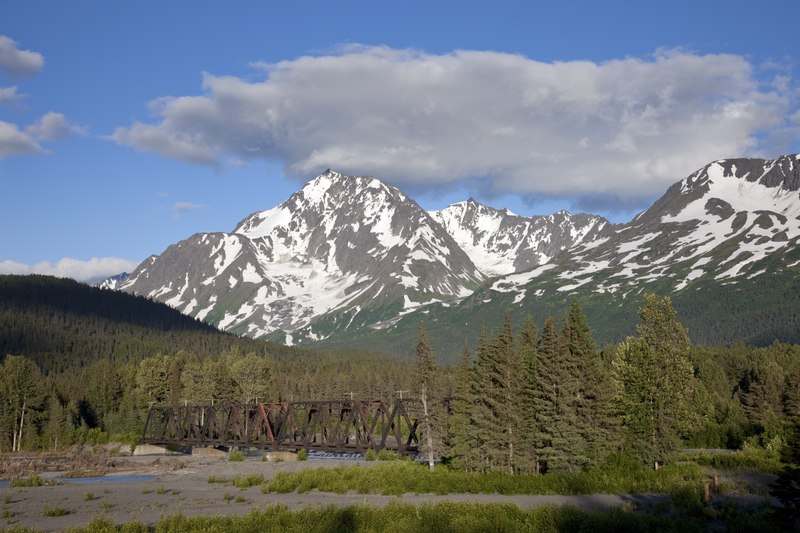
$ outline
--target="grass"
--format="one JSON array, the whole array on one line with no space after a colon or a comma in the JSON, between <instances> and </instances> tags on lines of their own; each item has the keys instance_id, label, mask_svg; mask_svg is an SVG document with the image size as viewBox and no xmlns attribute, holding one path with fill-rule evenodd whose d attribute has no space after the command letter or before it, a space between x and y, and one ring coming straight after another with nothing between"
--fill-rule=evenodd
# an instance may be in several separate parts
<instances>
[{"instance_id":1,"label":"grass","mask_svg":"<svg viewBox=\"0 0 800 533\"><path fill-rule=\"evenodd\" d=\"M86 492L84 497L84 501L92 501L98 499L99 497L94 494L95 493L90 492Z\"/></svg>"},{"instance_id":2,"label":"grass","mask_svg":"<svg viewBox=\"0 0 800 533\"><path fill-rule=\"evenodd\" d=\"M109 502L105 502L101 504L101 508L102 510L107 512L114 508L115 506L115 504Z\"/></svg>"},{"instance_id":3,"label":"grass","mask_svg":"<svg viewBox=\"0 0 800 533\"><path fill-rule=\"evenodd\" d=\"M271 506L240 516L187 517L181 514L161 518L153 527L155 532L255 532L307 533L335 531L404 533L420 531L468 533L490 531L506 532L529 531L553 532L558 531L591 531L606 532L629 531L660 531L686 533L697 531L706 531L715 519L701 515L687 515L673 512L635 513L617 509L605 511L589 512L566 506L545 506L523 511L514 505L446 502L416 506L399 502L391 502L382 507L362 504L348 507L318 506L291 511L284 505ZM754 524L769 531L772 526L769 516L756 514L748 515L732 514L723 516L728 530L751 530ZM85 529L71 530L75 533L94 533L119 531L111 521L95 517ZM122 531L143 532L148 530L138 521L122 526Z\"/></svg>"},{"instance_id":4,"label":"grass","mask_svg":"<svg viewBox=\"0 0 800 533\"><path fill-rule=\"evenodd\" d=\"M12 478L10 481L9 486L13 488L16 487L39 487L45 484L41 477L37 475L28 477Z\"/></svg>"},{"instance_id":5,"label":"grass","mask_svg":"<svg viewBox=\"0 0 800 533\"><path fill-rule=\"evenodd\" d=\"M245 489L254 486L260 485L264 483L264 478L262 474L251 474L246 476L236 476L232 481L233 486L241 489Z\"/></svg>"},{"instance_id":6,"label":"grass","mask_svg":"<svg viewBox=\"0 0 800 533\"><path fill-rule=\"evenodd\" d=\"M234 496L231 494L227 492L223 494L223 500L228 503L230 503L233 499L234 501Z\"/></svg>"},{"instance_id":7,"label":"grass","mask_svg":"<svg viewBox=\"0 0 800 533\"><path fill-rule=\"evenodd\" d=\"M211 484L217 483L222 484L226 484L232 482L231 478L220 476L212 475L208 477L208 483Z\"/></svg>"},{"instance_id":8,"label":"grass","mask_svg":"<svg viewBox=\"0 0 800 533\"><path fill-rule=\"evenodd\" d=\"M169 492L163 485L159 485L156 490L156 492L158 495L162 495L168 492Z\"/></svg>"},{"instance_id":9,"label":"grass","mask_svg":"<svg viewBox=\"0 0 800 533\"><path fill-rule=\"evenodd\" d=\"M307 461L308 459L308 452L306 449L302 449L298 451L297 456L297 460L300 461Z\"/></svg>"},{"instance_id":10,"label":"grass","mask_svg":"<svg viewBox=\"0 0 800 533\"><path fill-rule=\"evenodd\" d=\"M232 450L228 453L227 460L230 462L240 462L244 461L245 457L244 453L240 450Z\"/></svg>"},{"instance_id":11,"label":"grass","mask_svg":"<svg viewBox=\"0 0 800 533\"><path fill-rule=\"evenodd\" d=\"M770 452L763 450L740 450L732 452L721 454L698 453L690 454L681 454L681 459L693 462L702 465L711 466L715 468L751 468L763 472L775 474L779 474L783 469L785 465L780 462L779 454Z\"/></svg>"},{"instance_id":12,"label":"grass","mask_svg":"<svg viewBox=\"0 0 800 533\"><path fill-rule=\"evenodd\" d=\"M52 507L49 505L45 505L42 511L43 516L48 517L58 517L67 515L69 512L68 510L62 507Z\"/></svg>"},{"instance_id":13,"label":"grass","mask_svg":"<svg viewBox=\"0 0 800 533\"><path fill-rule=\"evenodd\" d=\"M153 490L149 488L145 488L143 489L142 490L142 494L149 494L153 492Z\"/></svg>"},{"instance_id":14,"label":"grass","mask_svg":"<svg viewBox=\"0 0 800 533\"><path fill-rule=\"evenodd\" d=\"M363 457L367 461L396 461L403 460L407 461L411 459L407 456L399 454L393 451L384 449L377 452L372 449L368 449Z\"/></svg>"},{"instance_id":15,"label":"grass","mask_svg":"<svg viewBox=\"0 0 800 533\"><path fill-rule=\"evenodd\" d=\"M701 486L705 478L702 467L691 463L676 463L654 471L626 457L618 456L603 467L572 474L518 475L512 476L500 473L467 473L440 466L432 473L425 466L403 461L381 464L368 468L353 466L308 469L292 473L281 472L261 487L264 492L284 493L317 490L324 492L344 493L351 491L363 494L374 493L388 495L400 495L406 493L425 494L479 493L514 494L561 494L565 495L603 493L668 493L677 488L687 486Z\"/></svg>"}]
</instances>

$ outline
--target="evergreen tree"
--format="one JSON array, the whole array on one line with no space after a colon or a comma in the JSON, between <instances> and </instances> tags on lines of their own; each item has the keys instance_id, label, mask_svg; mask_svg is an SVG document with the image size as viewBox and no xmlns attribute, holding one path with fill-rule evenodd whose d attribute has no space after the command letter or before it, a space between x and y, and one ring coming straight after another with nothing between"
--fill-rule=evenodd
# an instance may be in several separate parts
<instances>
[{"instance_id":1,"label":"evergreen tree","mask_svg":"<svg viewBox=\"0 0 800 533\"><path fill-rule=\"evenodd\" d=\"M614 365L614 375L618 390L618 402L624 423L626 449L650 465L661 462L680 447L679 435L691 418L689 400L693 385L693 368L688 356L690 345L687 331L677 320L669 298L660 299L654 295L646 295L644 307L639 312L640 322L637 328L637 337L629 338L620 345Z\"/></svg>"},{"instance_id":2,"label":"evergreen tree","mask_svg":"<svg viewBox=\"0 0 800 533\"><path fill-rule=\"evenodd\" d=\"M522 471L526 472L539 473L540 469L536 443L542 439L536 421L537 376L538 360L537 342L538 338L532 316L527 315L519 336L519 347L521 362L521 373L522 379L519 402L520 412L520 430L523 437L520 439L519 464Z\"/></svg>"},{"instance_id":3,"label":"evergreen tree","mask_svg":"<svg viewBox=\"0 0 800 533\"><path fill-rule=\"evenodd\" d=\"M571 358L563 337L559 337L554 318L548 317L545 323L538 352L539 356L536 375L536 428L539 439L537 450L543 468L547 471L574 472L587 462L577 426L577 398L578 394L577 365Z\"/></svg>"},{"instance_id":4,"label":"evergreen tree","mask_svg":"<svg viewBox=\"0 0 800 533\"><path fill-rule=\"evenodd\" d=\"M573 299L565 321L563 333L566 351L565 358L577 366L578 387L575 407L579 433L588 463L596 466L603 463L608 455L616 446L616 423L612 408L613 388L609 371L603 362L592 337L584 315L577 301Z\"/></svg>"},{"instance_id":5,"label":"evergreen tree","mask_svg":"<svg viewBox=\"0 0 800 533\"><path fill-rule=\"evenodd\" d=\"M472 423L472 411L476 401L473 391L474 370L470 358L470 353L468 347L465 343L460 364L455 375L455 385L450 406L451 413L448 419L448 430L449 452L453 465L462 470L473 471L478 469L480 465L480 459L476 451L478 447L478 438L476 428Z\"/></svg>"}]
</instances>

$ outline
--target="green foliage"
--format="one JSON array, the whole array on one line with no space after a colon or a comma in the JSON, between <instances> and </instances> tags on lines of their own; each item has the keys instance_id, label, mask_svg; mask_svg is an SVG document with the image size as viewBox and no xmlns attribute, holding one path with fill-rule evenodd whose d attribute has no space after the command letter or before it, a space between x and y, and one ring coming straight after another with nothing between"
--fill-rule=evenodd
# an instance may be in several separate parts
<instances>
[{"instance_id":1,"label":"green foliage","mask_svg":"<svg viewBox=\"0 0 800 533\"><path fill-rule=\"evenodd\" d=\"M232 462L241 462L245 460L245 456L243 451L239 450L230 450L227 455L227 461Z\"/></svg>"},{"instance_id":2,"label":"green foliage","mask_svg":"<svg viewBox=\"0 0 800 533\"><path fill-rule=\"evenodd\" d=\"M669 298L660 299L654 295L647 295L640 313L640 322L637 328L637 337L629 338L619 346L614 364L614 375L618 390L618 403L624 424L626 449L646 463L663 462L680 448L680 434L691 421L691 411L688 397L694 381L694 370L689 358L690 343L686 330L677 320Z\"/></svg>"},{"instance_id":3,"label":"green foliage","mask_svg":"<svg viewBox=\"0 0 800 533\"><path fill-rule=\"evenodd\" d=\"M244 476L237 476L232 479L231 483L236 487L241 489L245 489L254 486L260 485L264 482L264 478L262 474L251 474Z\"/></svg>"},{"instance_id":4,"label":"green foliage","mask_svg":"<svg viewBox=\"0 0 800 533\"><path fill-rule=\"evenodd\" d=\"M308 451L305 449L300 449L297 453L297 460L300 461L307 461L308 459Z\"/></svg>"},{"instance_id":5,"label":"green foliage","mask_svg":"<svg viewBox=\"0 0 800 533\"><path fill-rule=\"evenodd\" d=\"M18 478L12 478L9 483L9 486L13 488L16 487L36 487L43 486L46 482L39 476L34 474L34 476Z\"/></svg>"},{"instance_id":6,"label":"green foliage","mask_svg":"<svg viewBox=\"0 0 800 533\"><path fill-rule=\"evenodd\" d=\"M48 503L43 507L42 512L43 516L48 517L58 517L67 515L69 512L66 508L60 507L51 507Z\"/></svg>"},{"instance_id":7,"label":"green foliage","mask_svg":"<svg viewBox=\"0 0 800 533\"><path fill-rule=\"evenodd\" d=\"M686 463L670 465L657 471L647 468L635 459L615 454L601 467L575 473L558 473L539 475L510 475L499 472L484 473L466 472L440 467L434 473L427 472L423 466L406 462L388 463L365 468L357 466L307 469L292 473L280 472L261 488L265 492L289 493L316 490L343 494L352 491L363 494L374 493L390 495L435 493L440 494L465 493L528 494L575 494L664 492L687 485L696 486L705 478L699 466Z\"/></svg>"},{"instance_id":8,"label":"green foliage","mask_svg":"<svg viewBox=\"0 0 800 533\"><path fill-rule=\"evenodd\" d=\"M93 501L99 498L96 496L93 492L86 492L84 496L84 501Z\"/></svg>"}]
</instances>

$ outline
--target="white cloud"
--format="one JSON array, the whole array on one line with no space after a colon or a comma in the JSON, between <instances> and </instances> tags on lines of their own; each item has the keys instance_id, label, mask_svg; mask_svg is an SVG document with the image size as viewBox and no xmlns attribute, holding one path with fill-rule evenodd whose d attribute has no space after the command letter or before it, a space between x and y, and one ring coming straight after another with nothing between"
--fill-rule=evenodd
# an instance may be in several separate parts
<instances>
[{"instance_id":1,"label":"white cloud","mask_svg":"<svg viewBox=\"0 0 800 533\"><path fill-rule=\"evenodd\" d=\"M19 130L17 126L8 122L0 121L0 160L11 156L29 153L39 153L44 151L34 139L26 133Z\"/></svg>"},{"instance_id":2,"label":"white cloud","mask_svg":"<svg viewBox=\"0 0 800 533\"><path fill-rule=\"evenodd\" d=\"M22 94L17 92L17 86L12 86L10 87L0 87L0 104L11 105L17 104L28 95Z\"/></svg>"},{"instance_id":3,"label":"white cloud","mask_svg":"<svg viewBox=\"0 0 800 533\"><path fill-rule=\"evenodd\" d=\"M85 134L85 128L70 124L62 113L49 112L44 115L35 123L26 128L26 133L35 138L48 141L63 140L73 133L81 135Z\"/></svg>"},{"instance_id":4,"label":"white cloud","mask_svg":"<svg viewBox=\"0 0 800 533\"><path fill-rule=\"evenodd\" d=\"M404 188L447 187L457 183L489 192L627 200L651 196L713 159L757 154L770 150L768 132L784 129L793 104L787 89L762 88L749 61L738 55L698 55L678 50L660 50L651 58L629 58L599 63L580 61L546 63L515 55L493 52L459 51L444 56L378 47L349 46L339 54L254 65L265 73L264 81L205 74L202 95L158 99L150 104L158 122L150 124L138 122L116 130L111 137L117 142L195 164L221 166L231 160L271 159L283 162L289 175L307 178L328 167L350 173L376 175Z\"/></svg>"},{"instance_id":5,"label":"white cloud","mask_svg":"<svg viewBox=\"0 0 800 533\"><path fill-rule=\"evenodd\" d=\"M28 76L34 75L40 72L44 64L44 57L40 53L27 50L19 50L15 41L6 36L0 34L0 68L6 71L9 75L17 77Z\"/></svg>"},{"instance_id":6,"label":"white cloud","mask_svg":"<svg viewBox=\"0 0 800 533\"><path fill-rule=\"evenodd\" d=\"M17 274L21 275L36 274L50 275L58 277L72 278L78 281L87 281L99 278L104 278L124 272L131 272L140 263L120 258L107 257L105 258L92 258L86 261L70 258L64 258L55 263L43 262L30 265L8 260L0 261L0 274Z\"/></svg>"}]
</instances>

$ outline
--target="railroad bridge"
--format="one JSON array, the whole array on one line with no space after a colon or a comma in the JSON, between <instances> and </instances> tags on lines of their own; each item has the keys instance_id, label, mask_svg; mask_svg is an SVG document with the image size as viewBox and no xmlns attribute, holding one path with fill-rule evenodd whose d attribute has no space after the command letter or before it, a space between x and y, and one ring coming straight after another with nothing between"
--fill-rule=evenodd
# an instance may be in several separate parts
<instances>
[{"instance_id":1,"label":"railroad bridge","mask_svg":"<svg viewBox=\"0 0 800 533\"><path fill-rule=\"evenodd\" d=\"M211 405L151 406L141 439L142 443L160 445L256 448L270 450L314 450L334 452L365 452L369 449L377 451L385 449L404 454L417 454L418 400L397 399L391 404L381 401L340 400Z\"/></svg>"}]
</instances>

